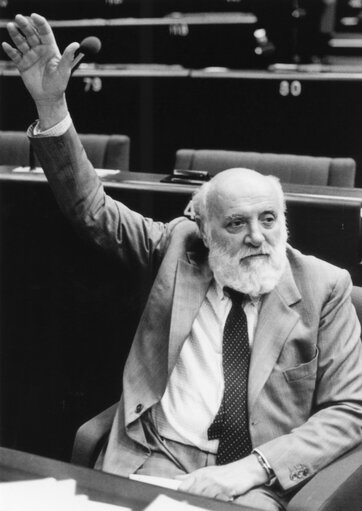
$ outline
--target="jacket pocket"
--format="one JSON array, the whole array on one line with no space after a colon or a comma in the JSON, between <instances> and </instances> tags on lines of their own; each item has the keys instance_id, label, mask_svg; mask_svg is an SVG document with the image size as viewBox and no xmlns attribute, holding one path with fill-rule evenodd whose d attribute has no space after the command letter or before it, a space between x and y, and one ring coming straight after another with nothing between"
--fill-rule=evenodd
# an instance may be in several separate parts
<instances>
[{"instance_id":1,"label":"jacket pocket","mask_svg":"<svg viewBox=\"0 0 362 511\"><path fill-rule=\"evenodd\" d=\"M283 372L285 379L289 382L305 379L309 377L315 377L317 371L319 351L317 346L314 357L309 361L292 368L286 369Z\"/></svg>"}]
</instances>

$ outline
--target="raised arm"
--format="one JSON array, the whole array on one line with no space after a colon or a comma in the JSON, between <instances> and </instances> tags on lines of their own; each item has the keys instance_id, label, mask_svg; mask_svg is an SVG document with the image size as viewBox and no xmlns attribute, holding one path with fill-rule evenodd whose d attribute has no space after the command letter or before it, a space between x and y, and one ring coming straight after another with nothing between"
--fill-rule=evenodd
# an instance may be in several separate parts
<instances>
[{"instance_id":1,"label":"raised arm","mask_svg":"<svg viewBox=\"0 0 362 511\"><path fill-rule=\"evenodd\" d=\"M18 14L13 21L8 23L7 29L13 43L13 47L6 42L2 42L3 49L19 70L25 85L32 97L36 105L39 117L40 129L44 130L53 126L66 117L67 111L65 92L74 62L75 53L79 47L79 43L74 42L67 46L62 56L58 48L52 29L45 18L37 14L33 14L29 17Z\"/></svg>"},{"instance_id":2,"label":"raised arm","mask_svg":"<svg viewBox=\"0 0 362 511\"><path fill-rule=\"evenodd\" d=\"M61 56L52 30L47 20L38 14L33 14L29 17L18 15L7 26L13 45L3 42L3 48L20 72L23 81L34 101L38 110L40 131L44 131L57 125L57 136L33 136L31 140L36 153L59 205L65 215L80 234L103 249L121 259L123 263L137 265L142 268L148 268L150 260L162 253L164 243L168 236L168 226L145 218L106 195L102 184L83 150L80 140L72 124L63 132L64 125L59 129L58 123L67 118L68 110L65 95L72 68L77 61L75 54L80 45L76 42L70 43Z\"/></svg>"}]
</instances>

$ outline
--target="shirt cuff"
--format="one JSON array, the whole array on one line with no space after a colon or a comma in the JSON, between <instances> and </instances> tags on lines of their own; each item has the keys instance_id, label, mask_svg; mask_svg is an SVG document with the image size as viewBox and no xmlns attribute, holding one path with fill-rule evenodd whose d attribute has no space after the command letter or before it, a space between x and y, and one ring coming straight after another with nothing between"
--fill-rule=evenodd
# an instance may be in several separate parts
<instances>
[{"instance_id":1,"label":"shirt cuff","mask_svg":"<svg viewBox=\"0 0 362 511\"><path fill-rule=\"evenodd\" d=\"M67 131L71 125L72 121L69 113L67 113L66 117L61 121L55 125L50 128L46 130L41 131L39 127L39 121L37 121L29 127L27 132L28 136L33 137L54 137L63 135Z\"/></svg>"}]
</instances>

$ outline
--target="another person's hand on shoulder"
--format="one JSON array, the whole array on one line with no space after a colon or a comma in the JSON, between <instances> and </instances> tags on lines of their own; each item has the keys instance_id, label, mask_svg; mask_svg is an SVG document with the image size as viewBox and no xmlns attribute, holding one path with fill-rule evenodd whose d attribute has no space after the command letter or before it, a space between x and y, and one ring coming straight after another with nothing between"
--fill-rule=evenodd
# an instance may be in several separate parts
<instances>
[{"instance_id":1,"label":"another person's hand on shoulder","mask_svg":"<svg viewBox=\"0 0 362 511\"><path fill-rule=\"evenodd\" d=\"M38 14L32 14L29 18L19 14L15 18L13 22L9 22L7 26L8 32L14 45L12 46L6 42L2 42L3 49L16 66L20 73L25 85L35 102L38 110L41 129L46 129L63 119L67 112L65 97L65 92L74 62L74 55L79 47L79 43L73 41L61 54L59 50L52 30L47 20Z\"/></svg>"}]
</instances>

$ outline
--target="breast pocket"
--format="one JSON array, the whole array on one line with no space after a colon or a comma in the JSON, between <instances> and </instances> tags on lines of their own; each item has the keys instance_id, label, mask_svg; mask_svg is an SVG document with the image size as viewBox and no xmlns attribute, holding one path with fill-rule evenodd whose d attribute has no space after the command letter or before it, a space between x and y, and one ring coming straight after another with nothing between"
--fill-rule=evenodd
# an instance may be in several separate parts
<instances>
[{"instance_id":1,"label":"breast pocket","mask_svg":"<svg viewBox=\"0 0 362 511\"><path fill-rule=\"evenodd\" d=\"M317 372L319 351L316 346L314 357L310 360L297 366L286 369L285 368L283 372L285 379L289 382L295 382L299 380L304 380L310 378L315 378Z\"/></svg>"}]
</instances>

